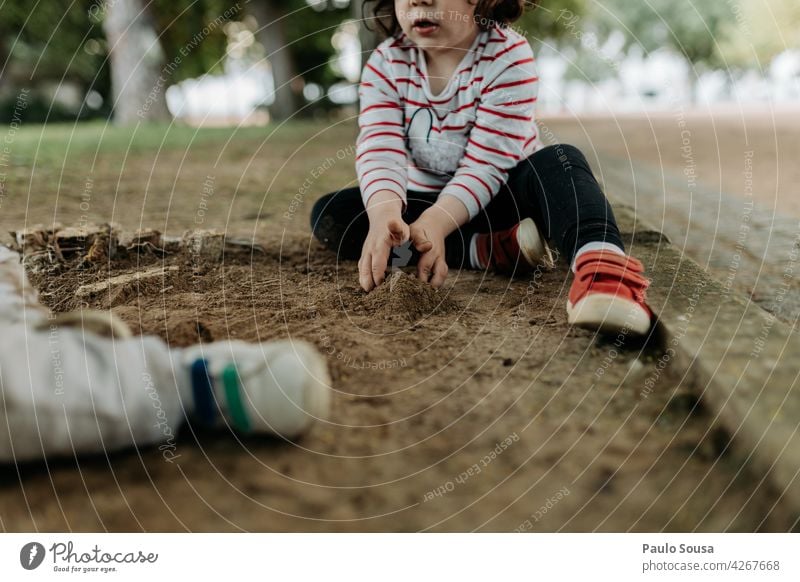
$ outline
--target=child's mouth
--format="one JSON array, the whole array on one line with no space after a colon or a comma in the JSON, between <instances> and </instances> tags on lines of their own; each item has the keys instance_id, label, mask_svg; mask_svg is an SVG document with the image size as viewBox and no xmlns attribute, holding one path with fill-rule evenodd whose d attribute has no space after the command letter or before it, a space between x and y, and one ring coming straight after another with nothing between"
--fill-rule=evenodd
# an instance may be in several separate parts
<instances>
[{"instance_id":1,"label":"child's mouth","mask_svg":"<svg viewBox=\"0 0 800 582\"><path fill-rule=\"evenodd\" d=\"M429 35L435 33L439 28L439 24L432 20L421 18L414 21L413 26L413 30L422 35Z\"/></svg>"}]
</instances>

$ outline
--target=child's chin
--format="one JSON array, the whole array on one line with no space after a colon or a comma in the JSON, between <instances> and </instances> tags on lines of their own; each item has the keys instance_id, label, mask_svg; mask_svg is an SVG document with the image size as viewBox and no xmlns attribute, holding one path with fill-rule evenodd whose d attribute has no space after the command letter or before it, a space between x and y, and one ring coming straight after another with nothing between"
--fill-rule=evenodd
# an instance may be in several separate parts
<instances>
[{"instance_id":1,"label":"child's chin","mask_svg":"<svg viewBox=\"0 0 800 582\"><path fill-rule=\"evenodd\" d=\"M422 36L417 34L417 35L410 36L411 40L418 46L421 48L426 49L430 48L431 49L442 48L442 40L432 36Z\"/></svg>"}]
</instances>

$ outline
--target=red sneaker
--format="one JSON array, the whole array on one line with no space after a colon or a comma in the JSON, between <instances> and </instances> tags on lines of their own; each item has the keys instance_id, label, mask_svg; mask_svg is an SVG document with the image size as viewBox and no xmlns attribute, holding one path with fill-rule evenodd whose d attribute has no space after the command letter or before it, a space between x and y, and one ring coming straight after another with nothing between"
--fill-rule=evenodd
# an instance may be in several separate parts
<instances>
[{"instance_id":1,"label":"red sneaker","mask_svg":"<svg viewBox=\"0 0 800 582\"><path fill-rule=\"evenodd\" d=\"M628 332L639 335L645 335L650 329L652 321L652 312L646 303L646 290L651 282L642 275L644 268L640 260L606 251L592 251L581 254L577 260L575 277L570 290L567 306L569 324L609 333Z\"/></svg>"},{"instance_id":2,"label":"red sneaker","mask_svg":"<svg viewBox=\"0 0 800 582\"><path fill-rule=\"evenodd\" d=\"M510 274L515 272L519 274L531 271L538 263L548 267L553 267L553 259L549 249L534 222L531 218L526 218L510 229L493 233L479 234L476 240L478 259L481 264L493 268L496 272Z\"/></svg>"}]
</instances>

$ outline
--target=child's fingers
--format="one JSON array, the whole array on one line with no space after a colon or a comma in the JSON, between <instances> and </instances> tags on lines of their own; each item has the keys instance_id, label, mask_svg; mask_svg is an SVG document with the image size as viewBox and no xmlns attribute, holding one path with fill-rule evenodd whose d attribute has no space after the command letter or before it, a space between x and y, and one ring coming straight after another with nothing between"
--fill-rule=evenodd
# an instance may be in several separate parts
<instances>
[{"instance_id":1,"label":"child's fingers","mask_svg":"<svg viewBox=\"0 0 800 582\"><path fill-rule=\"evenodd\" d=\"M385 274L388 263L390 248L383 247L377 251L372 253L371 270L371 274L374 285L376 287L382 284L385 279Z\"/></svg>"},{"instance_id":2,"label":"child's fingers","mask_svg":"<svg viewBox=\"0 0 800 582\"><path fill-rule=\"evenodd\" d=\"M412 228L410 232L410 236L413 244L417 251L424 253L429 251L433 248L433 243L429 239L424 229L418 228Z\"/></svg>"},{"instance_id":3,"label":"child's fingers","mask_svg":"<svg viewBox=\"0 0 800 582\"><path fill-rule=\"evenodd\" d=\"M433 276L431 280L431 285L436 288L441 287L444 283L446 279L449 269L444 259L439 257L434 264L433 269Z\"/></svg>"},{"instance_id":4,"label":"child's fingers","mask_svg":"<svg viewBox=\"0 0 800 582\"><path fill-rule=\"evenodd\" d=\"M409 227L403 220L393 219L387 225L390 234L392 246L399 246L406 242L409 238Z\"/></svg>"},{"instance_id":5,"label":"child's fingers","mask_svg":"<svg viewBox=\"0 0 800 582\"><path fill-rule=\"evenodd\" d=\"M364 253L358 263L359 271L359 282L362 288L367 292L371 291L374 286L372 271L372 258L371 253Z\"/></svg>"},{"instance_id":6,"label":"child's fingers","mask_svg":"<svg viewBox=\"0 0 800 582\"><path fill-rule=\"evenodd\" d=\"M434 258L433 258L426 254L424 254L419 258L417 273L418 271L418 278L424 282L428 283L433 273Z\"/></svg>"}]
</instances>

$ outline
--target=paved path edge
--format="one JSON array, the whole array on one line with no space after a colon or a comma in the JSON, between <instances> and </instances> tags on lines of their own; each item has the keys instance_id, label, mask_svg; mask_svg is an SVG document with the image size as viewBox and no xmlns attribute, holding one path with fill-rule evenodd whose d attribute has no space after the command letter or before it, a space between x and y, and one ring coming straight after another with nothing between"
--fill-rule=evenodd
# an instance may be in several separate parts
<instances>
[{"instance_id":1,"label":"paved path edge","mask_svg":"<svg viewBox=\"0 0 800 582\"><path fill-rule=\"evenodd\" d=\"M712 278L693 260L685 256L659 232L636 218L631 206L615 205L615 212L630 252L642 260L652 281L648 295L650 304L659 320L654 332L664 346L663 368L672 363L698 388L700 397L718 424L732 437L734 449L757 471L756 477L768 479L791 508L800 513L800 335L749 299L729 290Z\"/></svg>"}]
</instances>

